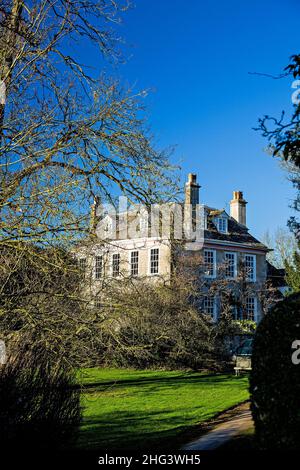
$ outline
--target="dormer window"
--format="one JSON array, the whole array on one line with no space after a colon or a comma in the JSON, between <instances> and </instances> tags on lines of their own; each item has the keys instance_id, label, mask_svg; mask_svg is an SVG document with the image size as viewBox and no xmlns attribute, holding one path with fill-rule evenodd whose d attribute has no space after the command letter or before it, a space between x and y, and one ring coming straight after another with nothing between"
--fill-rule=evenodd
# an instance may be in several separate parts
<instances>
[{"instance_id":1,"label":"dormer window","mask_svg":"<svg viewBox=\"0 0 300 470\"><path fill-rule=\"evenodd\" d=\"M228 231L228 222L227 218L223 217L219 217L217 220L217 228L219 232L223 233L227 233Z\"/></svg>"}]
</instances>

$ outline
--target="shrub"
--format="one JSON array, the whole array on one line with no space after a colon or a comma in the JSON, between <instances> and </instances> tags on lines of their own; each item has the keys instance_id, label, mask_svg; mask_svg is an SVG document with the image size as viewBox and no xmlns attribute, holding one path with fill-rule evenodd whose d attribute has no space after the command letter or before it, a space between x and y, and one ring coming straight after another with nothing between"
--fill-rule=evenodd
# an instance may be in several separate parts
<instances>
[{"instance_id":1,"label":"shrub","mask_svg":"<svg viewBox=\"0 0 300 470\"><path fill-rule=\"evenodd\" d=\"M251 407L259 446L264 449L288 449L299 448L300 438L300 365L294 365L291 358L293 352L292 344L295 339L300 339L300 294L294 294L274 306L271 311L264 318L259 325L254 339L252 361L252 371L250 379Z\"/></svg>"},{"instance_id":2,"label":"shrub","mask_svg":"<svg viewBox=\"0 0 300 470\"><path fill-rule=\"evenodd\" d=\"M52 358L44 347L34 346L25 343L10 351L8 363L0 368L0 439L1 445L29 447L49 448L54 449L66 445L74 438L80 419L80 390L75 386L75 380L71 371L62 361Z\"/></svg>"}]
</instances>

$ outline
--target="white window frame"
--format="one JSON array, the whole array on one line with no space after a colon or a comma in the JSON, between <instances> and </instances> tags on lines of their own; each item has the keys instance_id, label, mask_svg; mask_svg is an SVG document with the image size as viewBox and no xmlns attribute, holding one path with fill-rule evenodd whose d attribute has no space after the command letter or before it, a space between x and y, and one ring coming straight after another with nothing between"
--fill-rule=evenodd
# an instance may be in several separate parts
<instances>
[{"instance_id":1,"label":"white window frame","mask_svg":"<svg viewBox=\"0 0 300 470\"><path fill-rule=\"evenodd\" d=\"M246 270L247 271L246 260L247 256L248 257L252 258L253 262L253 268L252 266L253 272L253 276L251 277L250 278L247 272L247 282L256 282L256 255L251 254L247 253L244 256L244 267Z\"/></svg>"},{"instance_id":2,"label":"white window frame","mask_svg":"<svg viewBox=\"0 0 300 470\"><path fill-rule=\"evenodd\" d=\"M94 260L94 279L96 280L100 280L103 276L103 255L95 255ZM101 260L101 262L99 266L98 265L98 260ZM98 271L99 268L100 271ZM100 275L99 273L100 272Z\"/></svg>"},{"instance_id":3,"label":"white window frame","mask_svg":"<svg viewBox=\"0 0 300 470\"><path fill-rule=\"evenodd\" d=\"M218 217L217 220L217 230L221 233L228 233L228 221L227 217ZM225 224L224 231L220 226L221 221L222 223L224 222Z\"/></svg>"},{"instance_id":4,"label":"white window frame","mask_svg":"<svg viewBox=\"0 0 300 470\"><path fill-rule=\"evenodd\" d=\"M139 262L140 254L139 250L133 250L129 253L129 257L130 275L131 277L135 277L139 275ZM137 262L135 262L137 266L136 265L137 271L137 273L135 274L132 273L132 268L133 264L132 259L132 255L135 253L137 253Z\"/></svg>"},{"instance_id":5,"label":"white window frame","mask_svg":"<svg viewBox=\"0 0 300 470\"><path fill-rule=\"evenodd\" d=\"M204 314L210 316L213 320L214 322L217 321L217 303L216 296L213 296L207 295L203 297L203 310ZM211 313L205 312L204 303L205 305L206 300L212 300L212 304L213 312Z\"/></svg>"},{"instance_id":6,"label":"white window frame","mask_svg":"<svg viewBox=\"0 0 300 470\"><path fill-rule=\"evenodd\" d=\"M148 258L149 262L148 273L150 276L154 276L159 274L160 270L160 248L154 246L149 249L149 256ZM152 251L155 251L153 250L158 250L158 263L157 272L151 272L152 270L152 259L151 261L152 255Z\"/></svg>"},{"instance_id":7,"label":"white window frame","mask_svg":"<svg viewBox=\"0 0 300 470\"><path fill-rule=\"evenodd\" d=\"M120 272L121 258L120 253L112 253L111 262L111 276L114 278L118 278L120 276ZM118 272L116 275L114 272L114 257L117 256L118 258Z\"/></svg>"},{"instance_id":8,"label":"white window frame","mask_svg":"<svg viewBox=\"0 0 300 470\"><path fill-rule=\"evenodd\" d=\"M213 268L213 273L211 274L204 273L204 276L209 279L213 279L216 278L216 250L212 249L204 248L204 265L206 270L205 253L208 252L209 252L213 254L213 264L212 262Z\"/></svg>"},{"instance_id":9,"label":"white window frame","mask_svg":"<svg viewBox=\"0 0 300 470\"><path fill-rule=\"evenodd\" d=\"M248 316L247 307L247 303L251 298L254 302L253 303L253 319L250 319L251 321L257 322L257 307L258 309L257 301L257 297L254 295L248 295L245 301L245 308L247 316ZM249 317L246 319L249 320Z\"/></svg>"},{"instance_id":10,"label":"white window frame","mask_svg":"<svg viewBox=\"0 0 300 470\"><path fill-rule=\"evenodd\" d=\"M230 252L228 251L224 253L225 261L226 265L225 266L225 273L226 279L235 279L237 276L237 253L235 252ZM226 271L228 267L227 262L228 264L227 255L233 255L234 259L234 263L233 266L234 272L233 276L228 276Z\"/></svg>"}]
</instances>

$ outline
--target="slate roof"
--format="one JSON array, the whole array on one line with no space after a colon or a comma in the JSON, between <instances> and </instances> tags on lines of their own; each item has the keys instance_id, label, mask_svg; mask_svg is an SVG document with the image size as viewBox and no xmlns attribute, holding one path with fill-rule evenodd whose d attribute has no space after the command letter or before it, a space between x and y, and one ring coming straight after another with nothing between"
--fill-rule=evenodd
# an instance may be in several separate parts
<instances>
[{"instance_id":1,"label":"slate roof","mask_svg":"<svg viewBox=\"0 0 300 470\"><path fill-rule=\"evenodd\" d=\"M269 251L268 247L262 243L249 233L248 228L240 224L234 219L226 214L225 210L219 210L205 206L208 215L207 220L207 230L205 230L204 236L205 240L209 241L209 239L218 240L222 242L230 242L242 244L246 245L254 249L258 249L264 251ZM213 221L213 218L225 213L228 220L228 233L222 233L218 231Z\"/></svg>"},{"instance_id":2,"label":"slate roof","mask_svg":"<svg viewBox=\"0 0 300 470\"><path fill-rule=\"evenodd\" d=\"M269 262L267 260L267 276L268 278L271 282L273 287L282 287L286 286L287 283L285 279L286 273L285 269L279 269L274 266Z\"/></svg>"},{"instance_id":3,"label":"slate roof","mask_svg":"<svg viewBox=\"0 0 300 470\"><path fill-rule=\"evenodd\" d=\"M232 243L242 244L250 248L267 252L270 249L249 233L248 228L240 224L233 218L228 215L224 209L218 209L207 206L203 206L207 216L207 230L204 231L204 241L217 240L223 243L229 242ZM228 233L222 233L217 230L214 219L221 215L225 215L228 220ZM139 221L139 213L128 211L127 215L129 223L135 220Z\"/></svg>"}]
</instances>

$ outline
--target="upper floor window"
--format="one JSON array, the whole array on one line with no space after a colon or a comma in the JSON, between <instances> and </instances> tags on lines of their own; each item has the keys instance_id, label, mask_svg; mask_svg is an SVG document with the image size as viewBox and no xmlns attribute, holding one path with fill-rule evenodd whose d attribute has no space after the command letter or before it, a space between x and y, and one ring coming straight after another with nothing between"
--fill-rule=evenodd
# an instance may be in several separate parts
<instances>
[{"instance_id":1,"label":"upper floor window","mask_svg":"<svg viewBox=\"0 0 300 470\"><path fill-rule=\"evenodd\" d=\"M159 272L159 248L152 248L150 252L150 274L158 274Z\"/></svg>"},{"instance_id":2,"label":"upper floor window","mask_svg":"<svg viewBox=\"0 0 300 470\"><path fill-rule=\"evenodd\" d=\"M244 317L243 319L249 320L256 321L257 315L257 298L253 296L251 296L246 298L245 309Z\"/></svg>"},{"instance_id":3,"label":"upper floor window","mask_svg":"<svg viewBox=\"0 0 300 470\"><path fill-rule=\"evenodd\" d=\"M206 277L213 278L216 276L216 251L214 250L210 250L206 249L205 248L204 253L205 274Z\"/></svg>"},{"instance_id":4,"label":"upper floor window","mask_svg":"<svg viewBox=\"0 0 300 470\"><path fill-rule=\"evenodd\" d=\"M219 232L223 233L227 233L228 231L228 222L227 218L223 217L221 217L217 219L217 228Z\"/></svg>"},{"instance_id":5,"label":"upper floor window","mask_svg":"<svg viewBox=\"0 0 300 470\"><path fill-rule=\"evenodd\" d=\"M118 277L120 274L120 255L118 252L117 254L113 254L112 259L112 276L114 277Z\"/></svg>"},{"instance_id":6,"label":"upper floor window","mask_svg":"<svg viewBox=\"0 0 300 470\"><path fill-rule=\"evenodd\" d=\"M225 269L225 276L230 279L232 279L236 277L237 273L237 260L236 253L227 252L226 254L225 252L225 260L226 264Z\"/></svg>"},{"instance_id":7,"label":"upper floor window","mask_svg":"<svg viewBox=\"0 0 300 470\"><path fill-rule=\"evenodd\" d=\"M131 270L131 276L136 276L138 275L139 265L139 253L138 251L135 251L131 252L130 266Z\"/></svg>"},{"instance_id":8,"label":"upper floor window","mask_svg":"<svg viewBox=\"0 0 300 470\"><path fill-rule=\"evenodd\" d=\"M247 254L246 256L245 254L244 265L245 269L247 278L247 280L251 282L255 282L256 280L256 256Z\"/></svg>"},{"instance_id":9,"label":"upper floor window","mask_svg":"<svg viewBox=\"0 0 300 470\"><path fill-rule=\"evenodd\" d=\"M100 279L102 277L103 269L103 256L96 256L95 259L95 279Z\"/></svg>"}]
</instances>

